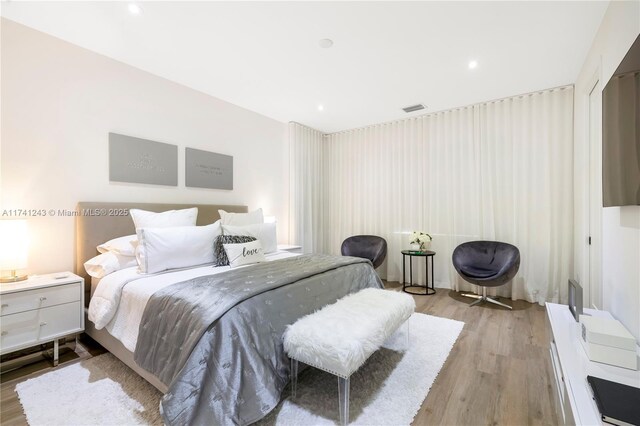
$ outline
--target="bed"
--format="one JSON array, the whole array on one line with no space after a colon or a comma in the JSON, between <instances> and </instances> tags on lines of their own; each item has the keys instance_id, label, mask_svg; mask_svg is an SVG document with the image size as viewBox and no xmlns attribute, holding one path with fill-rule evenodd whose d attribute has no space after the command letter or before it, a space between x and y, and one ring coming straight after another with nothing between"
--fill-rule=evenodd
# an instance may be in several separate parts
<instances>
[{"instance_id":1,"label":"bed","mask_svg":"<svg viewBox=\"0 0 640 426\"><path fill-rule=\"evenodd\" d=\"M193 205L122 203L82 203L77 206L80 210L118 213L110 216L80 215L77 221L77 274L85 277L87 298L109 299L108 313L96 317L94 304L94 321L86 321L86 333L163 393L161 411L165 424L250 424L262 418L278 404L281 393L288 381L289 363L282 347L281 336L288 324L346 295L364 288L381 288L382 284L369 262L361 259L319 255L297 255L286 252L277 252L267 255L267 262L232 269L207 265L141 276L133 267L117 271L99 280L88 278L82 264L96 254L96 246L112 238L135 233L130 216L120 214L133 207L158 212L195 206ZM234 212L247 212L246 206L195 205L199 209L197 225L206 225L219 219L218 209Z\"/></svg>"}]
</instances>

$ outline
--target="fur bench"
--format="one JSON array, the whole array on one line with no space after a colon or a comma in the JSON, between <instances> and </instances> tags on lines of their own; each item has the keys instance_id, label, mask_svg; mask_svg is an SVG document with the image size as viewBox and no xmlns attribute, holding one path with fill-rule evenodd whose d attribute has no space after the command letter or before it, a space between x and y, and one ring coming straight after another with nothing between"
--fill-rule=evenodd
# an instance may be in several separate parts
<instances>
[{"instance_id":1,"label":"fur bench","mask_svg":"<svg viewBox=\"0 0 640 426\"><path fill-rule=\"evenodd\" d=\"M409 324L408 320L415 309L415 303L412 297L400 292L375 289L366 289L359 292L346 296L314 313L304 317L288 327L283 337L285 350L291 359L292 396L296 396L298 361L338 376L339 384L340 419L342 424L349 424L349 398L350 376L365 363L403 323Z\"/></svg>"}]
</instances>

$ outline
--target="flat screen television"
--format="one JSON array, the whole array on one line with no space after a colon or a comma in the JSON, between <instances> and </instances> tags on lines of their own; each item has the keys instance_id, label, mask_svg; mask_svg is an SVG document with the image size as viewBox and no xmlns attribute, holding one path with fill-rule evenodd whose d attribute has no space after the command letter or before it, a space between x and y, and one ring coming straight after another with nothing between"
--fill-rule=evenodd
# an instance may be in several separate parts
<instances>
[{"instance_id":1,"label":"flat screen television","mask_svg":"<svg viewBox=\"0 0 640 426\"><path fill-rule=\"evenodd\" d=\"M640 37L639 35L607 84L602 94L603 128L603 207L634 205L640 205Z\"/></svg>"}]
</instances>

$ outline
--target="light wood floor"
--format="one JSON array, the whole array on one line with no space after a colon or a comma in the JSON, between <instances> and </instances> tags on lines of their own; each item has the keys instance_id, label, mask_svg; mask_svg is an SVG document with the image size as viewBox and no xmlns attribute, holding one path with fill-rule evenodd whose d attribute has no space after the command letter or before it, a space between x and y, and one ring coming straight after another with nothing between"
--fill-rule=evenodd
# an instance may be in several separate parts
<instances>
[{"instance_id":1,"label":"light wood floor","mask_svg":"<svg viewBox=\"0 0 640 426\"><path fill-rule=\"evenodd\" d=\"M438 289L437 294L430 296L415 296L417 312L464 321L465 326L454 347L414 421L414 425L557 425L552 396L551 366L548 354L549 331L546 323L544 307L521 301L505 301L515 307L512 311L490 305L467 307L472 300L463 297L453 291ZM48 362L44 361L2 375L0 390L0 424L5 425L25 425L26 421L15 391L15 384L51 370ZM85 340L86 353L79 345L78 354L68 353L61 361L61 366L101 353L102 349ZM386 283L389 288L398 289L399 283Z\"/></svg>"},{"instance_id":2,"label":"light wood floor","mask_svg":"<svg viewBox=\"0 0 640 426\"><path fill-rule=\"evenodd\" d=\"M522 301L503 301L515 307L512 311L490 304L468 307L472 300L450 290L438 290L435 296L415 296L417 312L463 321L465 326L414 421L414 425L555 425L560 424L555 413L551 379L552 369L548 351L549 333L544 307Z\"/></svg>"}]
</instances>

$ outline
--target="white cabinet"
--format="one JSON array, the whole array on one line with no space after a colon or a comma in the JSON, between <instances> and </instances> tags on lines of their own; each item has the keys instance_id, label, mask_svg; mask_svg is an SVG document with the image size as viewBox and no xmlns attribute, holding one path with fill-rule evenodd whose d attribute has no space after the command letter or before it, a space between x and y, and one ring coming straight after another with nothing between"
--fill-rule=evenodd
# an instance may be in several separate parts
<instances>
[{"instance_id":1,"label":"white cabinet","mask_svg":"<svg viewBox=\"0 0 640 426\"><path fill-rule=\"evenodd\" d=\"M640 387L640 372L610 365L590 361L584 351L580 342L580 327L571 314L567 305L546 303L547 317L551 332L550 348L549 350L555 381L553 388L556 398L558 417L563 424L570 425L601 425L602 421L587 381L589 375L632 386ZM611 318L609 312L585 309L585 313L590 315Z\"/></svg>"},{"instance_id":2,"label":"white cabinet","mask_svg":"<svg viewBox=\"0 0 640 426\"><path fill-rule=\"evenodd\" d=\"M38 276L32 276L28 280L14 283L3 284L0 288L0 355L44 343L54 341L54 366L58 361L58 338L82 332L84 328L84 317L83 313L84 299L84 279L69 272Z\"/></svg>"}]
</instances>

